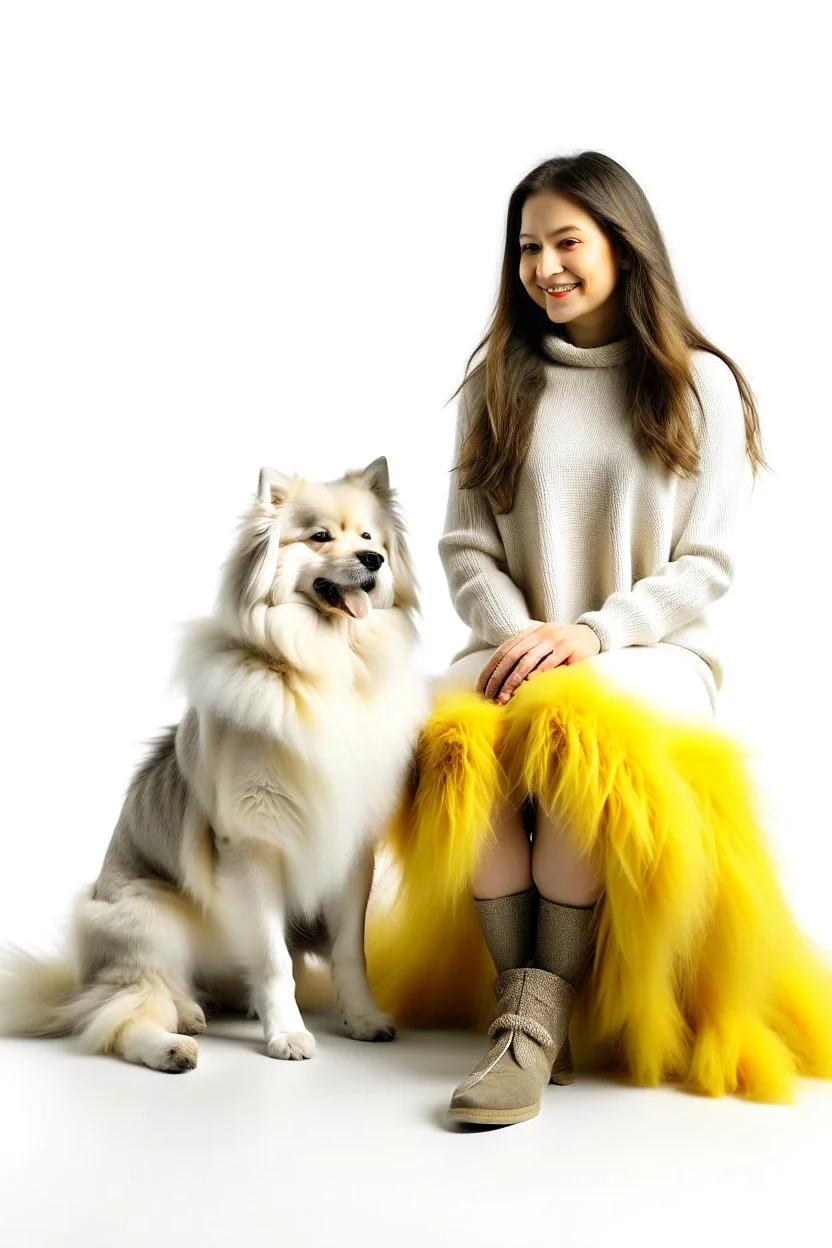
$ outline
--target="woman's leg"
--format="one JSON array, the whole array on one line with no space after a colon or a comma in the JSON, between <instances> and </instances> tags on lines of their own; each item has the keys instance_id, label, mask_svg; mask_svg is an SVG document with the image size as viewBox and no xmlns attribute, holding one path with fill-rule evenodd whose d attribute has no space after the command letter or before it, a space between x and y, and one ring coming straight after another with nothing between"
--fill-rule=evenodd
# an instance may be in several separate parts
<instances>
[{"instance_id":1,"label":"woman's leg","mask_svg":"<svg viewBox=\"0 0 832 1248\"><path fill-rule=\"evenodd\" d=\"M538 918L534 956L535 965L565 981L572 989L576 989L594 953L598 900L603 890L602 881L589 859L579 854L565 832L562 824L548 817L536 804L535 814L532 867L534 883L539 893ZM553 1066L550 1082L569 1085L575 1077L568 1032Z\"/></svg>"},{"instance_id":2,"label":"woman's leg","mask_svg":"<svg viewBox=\"0 0 832 1248\"><path fill-rule=\"evenodd\" d=\"M547 1082L570 1083L573 1075L567 1032L574 988L591 951L590 925L595 907L577 908L544 902L535 885L526 811L504 806L494 821L495 837L474 878L475 903L480 926L497 970L497 1009L490 1033L494 1041L487 1055L454 1093L449 1112L456 1119L480 1124L521 1122L539 1111L541 1093ZM551 907L545 918L541 909Z\"/></svg>"},{"instance_id":3,"label":"woman's leg","mask_svg":"<svg viewBox=\"0 0 832 1248\"><path fill-rule=\"evenodd\" d=\"M604 882L591 863L576 852L563 824L539 812L532 832L530 893L538 910L532 959L525 964L516 959L496 980L497 1009L489 1031L493 1043L487 1055L453 1094L449 1115L462 1121L487 1124L520 1122L537 1114L546 1081L569 1082L571 1078L568 1032L575 992L593 956ZM708 715L710 705L705 681L695 667L679 663L672 655L643 650L595 656L600 675L624 693L667 700L673 683L673 708L680 699ZM508 887L524 887L529 877L520 873L528 861L526 843L519 838L519 818L504 812L498 821L498 841L473 879L478 908L511 900L504 895Z\"/></svg>"},{"instance_id":4,"label":"woman's leg","mask_svg":"<svg viewBox=\"0 0 832 1248\"><path fill-rule=\"evenodd\" d=\"M493 826L494 840L486 852L474 878L474 899L480 928L498 974L510 968L527 966L532 960L536 940L538 897L532 885L530 837L521 812L509 805L504 805L496 815Z\"/></svg>"},{"instance_id":5,"label":"woman's leg","mask_svg":"<svg viewBox=\"0 0 832 1248\"><path fill-rule=\"evenodd\" d=\"M473 890L476 899L492 899L520 893L532 887L532 861L530 840L521 809L506 804L496 813L493 824L494 839L484 854L474 877Z\"/></svg>"},{"instance_id":6,"label":"woman's leg","mask_svg":"<svg viewBox=\"0 0 832 1248\"><path fill-rule=\"evenodd\" d=\"M573 907L588 907L597 900L602 890L602 881L589 859L580 855L565 832L561 823L550 818L538 807L536 811L532 856L532 876L540 895L550 901Z\"/></svg>"}]
</instances>

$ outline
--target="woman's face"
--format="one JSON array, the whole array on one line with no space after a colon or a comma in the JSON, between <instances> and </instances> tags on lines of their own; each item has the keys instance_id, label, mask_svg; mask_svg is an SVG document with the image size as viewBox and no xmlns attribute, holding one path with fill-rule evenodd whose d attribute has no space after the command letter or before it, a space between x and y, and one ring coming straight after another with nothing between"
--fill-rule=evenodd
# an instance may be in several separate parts
<instances>
[{"instance_id":1,"label":"woman's face","mask_svg":"<svg viewBox=\"0 0 832 1248\"><path fill-rule=\"evenodd\" d=\"M528 197L523 206L520 227L520 278L530 297L544 310L553 324L562 325L569 341L580 347L598 346L614 340L620 332L621 293L618 287L621 260L616 248L591 217L573 200L557 191L539 191Z\"/></svg>"}]
</instances>

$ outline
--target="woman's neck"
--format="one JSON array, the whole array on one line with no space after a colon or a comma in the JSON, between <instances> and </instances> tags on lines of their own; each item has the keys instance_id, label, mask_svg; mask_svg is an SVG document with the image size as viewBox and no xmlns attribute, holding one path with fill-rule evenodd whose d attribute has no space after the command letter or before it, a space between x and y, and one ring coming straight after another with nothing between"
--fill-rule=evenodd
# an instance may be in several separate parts
<instances>
[{"instance_id":1,"label":"woman's neck","mask_svg":"<svg viewBox=\"0 0 832 1248\"><path fill-rule=\"evenodd\" d=\"M622 338L628 331L624 323L623 310L623 301L614 294L609 299L588 315L567 323L562 326L564 336L569 343L580 348L592 348L605 346Z\"/></svg>"}]
</instances>

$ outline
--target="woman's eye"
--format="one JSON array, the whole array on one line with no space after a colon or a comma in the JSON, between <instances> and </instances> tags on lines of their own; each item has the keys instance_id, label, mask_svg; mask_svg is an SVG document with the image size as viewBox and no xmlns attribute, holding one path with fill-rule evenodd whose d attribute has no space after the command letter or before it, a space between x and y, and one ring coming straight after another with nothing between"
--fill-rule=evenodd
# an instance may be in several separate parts
<instances>
[{"instance_id":1,"label":"woman's eye","mask_svg":"<svg viewBox=\"0 0 832 1248\"><path fill-rule=\"evenodd\" d=\"M321 543L327 542L331 540L331 536L325 531L320 531L314 534L313 534L310 540Z\"/></svg>"},{"instance_id":2,"label":"woman's eye","mask_svg":"<svg viewBox=\"0 0 832 1248\"><path fill-rule=\"evenodd\" d=\"M558 246L564 246L571 250L575 246L579 245L580 240L569 238L562 241ZM521 254L528 250L538 248L538 244L529 243L519 245Z\"/></svg>"},{"instance_id":3,"label":"woman's eye","mask_svg":"<svg viewBox=\"0 0 832 1248\"><path fill-rule=\"evenodd\" d=\"M371 536L368 532L364 532L360 535L363 540L371 541L372 540Z\"/></svg>"}]
</instances>

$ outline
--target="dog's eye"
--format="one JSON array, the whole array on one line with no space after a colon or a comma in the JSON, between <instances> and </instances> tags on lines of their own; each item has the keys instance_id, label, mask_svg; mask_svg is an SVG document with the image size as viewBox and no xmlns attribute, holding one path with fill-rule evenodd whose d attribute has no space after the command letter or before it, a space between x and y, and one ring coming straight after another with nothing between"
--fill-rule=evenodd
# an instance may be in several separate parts
<instances>
[{"instance_id":1,"label":"dog's eye","mask_svg":"<svg viewBox=\"0 0 832 1248\"><path fill-rule=\"evenodd\" d=\"M371 535L367 532L365 532L360 535L363 540L371 541L372 540Z\"/></svg>"},{"instance_id":2,"label":"dog's eye","mask_svg":"<svg viewBox=\"0 0 832 1248\"><path fill-rule=\"evenodd\" d=\"M320 531L314 534L313 534L310 540L321 543L327 542L332 540L330 534L325 531Z\"/></svg>"}]
</instances>

